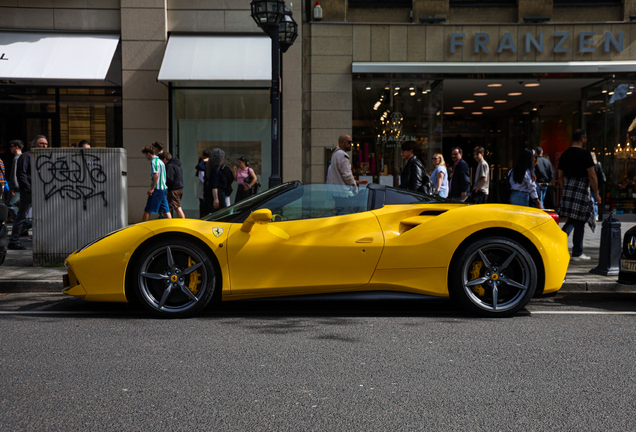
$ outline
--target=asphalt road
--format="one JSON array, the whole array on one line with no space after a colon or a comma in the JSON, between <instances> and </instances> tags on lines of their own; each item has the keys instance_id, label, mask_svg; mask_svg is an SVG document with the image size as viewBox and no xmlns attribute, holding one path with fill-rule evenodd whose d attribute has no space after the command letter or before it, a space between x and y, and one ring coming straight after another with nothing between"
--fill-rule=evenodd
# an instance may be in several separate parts
<instances>
[{"instance_id":1,"label":"asphalt road","mask_svg":"<svg viewBox=\"0 0 636 432\"><path fill-rule=\"evenodd\" d=\"M443 431L508 431L601 430L624 431L635 430L636 295L565 295L533 300L525 311L510 319L482 319L468 316L446 301L259 301L225 304L188 320L155 320L137 308L118 304L94 304L55 294L12 294L0 296L0 430L5 431L358 431L438 430Z\"/></svg>"}]
</instances>

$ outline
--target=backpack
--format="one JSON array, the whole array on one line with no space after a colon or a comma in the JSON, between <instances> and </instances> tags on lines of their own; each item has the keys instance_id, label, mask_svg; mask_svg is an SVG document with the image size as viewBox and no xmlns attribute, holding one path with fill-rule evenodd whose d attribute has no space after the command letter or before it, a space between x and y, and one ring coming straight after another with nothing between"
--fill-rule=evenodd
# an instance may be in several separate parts
<instances>
[{"instance_id":1,"label":"backpack","mask_svg":"<svg viewBox=\"0 0 636 432\"><path fill-rule=\"evenodd\" d=\"M496 201L488 201L491 202L496 202L505 204L509 204L510 200L511 191L511 187L509 179L510 171L508 174L496 184L496 188L495 188L497 195Z\"/></svg>"},{"instance_id":2,"label":"backpack","mask_svg":"<svg viewBox=\"0 0 636 432\"><path fill-rule=\"evenodd\" d=\"M428 195L433 195L435 190L435 187L429 175L425 173L424 174L423 181L422 186L421 186L419 191L424 193Z\"/></svg>"}]
</instances>

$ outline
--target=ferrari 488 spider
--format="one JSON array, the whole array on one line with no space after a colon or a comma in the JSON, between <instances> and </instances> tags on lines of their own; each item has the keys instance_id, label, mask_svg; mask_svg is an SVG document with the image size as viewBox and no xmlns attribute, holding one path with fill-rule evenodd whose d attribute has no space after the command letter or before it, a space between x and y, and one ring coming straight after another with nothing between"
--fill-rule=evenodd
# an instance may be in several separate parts
<instances>
[{"instance_id":1,"label":"ferrari 488 spider","mask_svg":"<svg viewBox=\"0 0 636 432\"><path fill-rule=\"evenodd\" d=\"M550 215L537 209L499 204L465 205L410 191L374 184L356 189L350 187L289 182L200 219L164 219L133 225L96 240L70 255L66 260L65 293L91 301L138 302L154 314L165 317L192 316L207 306L213 298L224 301L252 298L350 292L400 292L452 298L474 313L494 317L512 315L526 305L535 294L556 292L563 283L569 261L567 238Z\"/></svg>"}]
</instances>

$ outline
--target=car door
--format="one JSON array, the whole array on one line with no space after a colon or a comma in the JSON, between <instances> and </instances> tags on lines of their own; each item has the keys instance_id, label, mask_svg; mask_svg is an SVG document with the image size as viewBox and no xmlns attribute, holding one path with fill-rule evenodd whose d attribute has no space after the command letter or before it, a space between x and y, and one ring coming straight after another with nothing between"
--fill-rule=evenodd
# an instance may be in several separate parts
<instances>
[{"instance_id":1,"label":"car door","mask_svg":"<svg viewBox=\"0 0 636 432\"><path fill-rule=\"evenodd\" d=\"M296 202L280 206L272 218L275 222L254 224L250 232L241 231L239 223L231 228L227 242L227 248L232 295L271 291L275 293L292 294L336 291L366 285L371 278L381 255L384 242L379 222L374 214L367 211L351 214L314 218L310 216L326 214L316 210L316 200L312 200L312 211L299 207ZM326 212L333 214L333 200ZM317 185L302 186L307 189Z\"/></svg>"}]
</instances>

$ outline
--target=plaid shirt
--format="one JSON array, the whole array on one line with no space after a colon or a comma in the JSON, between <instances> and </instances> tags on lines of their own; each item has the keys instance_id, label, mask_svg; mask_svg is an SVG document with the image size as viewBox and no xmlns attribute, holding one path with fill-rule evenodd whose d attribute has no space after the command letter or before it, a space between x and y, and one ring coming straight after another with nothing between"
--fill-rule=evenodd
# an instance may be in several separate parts
<instances>
[{"instance_id":1,"label":"plaid shirt","mask_svg":"<svg viewBox=\"0 0 636 432\"><path fill-rule=\"evenodd\" d=\"M586 221L589 225L593 233L596 225L592 198L590 192L590 185L588 177L583 177L577 178L573 177L569 178L565 177L565 181L563 194L557 210L560 217L566 217L578 220Z\"/></svg>"},{"instance_id":2,"label":"plaid shirt","mask_svg":"<svg viewBox=\"0 0 636 432\"><path fill-rule=\"evenodd\" d=\"M0 161L0 188L4 187L5 181L6 183L5 172L5 167L3 162L1 158ZM2 195L2 191L0 191L0 196Z\"/></svg>"}]
</instances>

